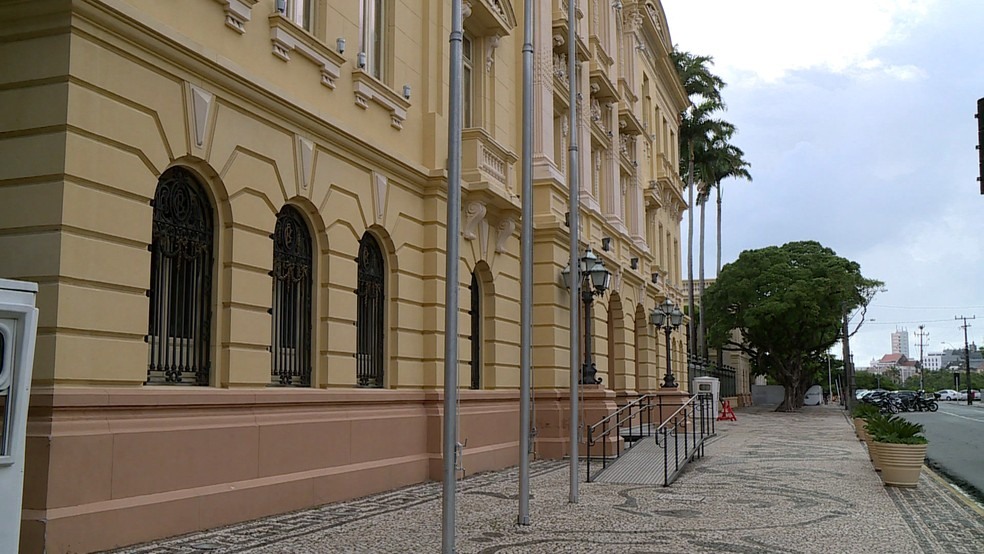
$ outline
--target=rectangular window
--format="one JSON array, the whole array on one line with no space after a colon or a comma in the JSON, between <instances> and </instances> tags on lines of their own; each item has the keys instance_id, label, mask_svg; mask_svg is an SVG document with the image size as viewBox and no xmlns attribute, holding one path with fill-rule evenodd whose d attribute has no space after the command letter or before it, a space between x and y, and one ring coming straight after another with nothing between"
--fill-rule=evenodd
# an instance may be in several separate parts
<instances>
[{"instance_id":1,"label":"rectangular window","mask_svg":"<svg viewBox=\"0 0 984 554\"><path fill-rule=\"evenodd\" d=\"M366 54L366 69L374 78L384 80L385 46L385 0L364 0L362 17L363 37L362 51Z\"/></svg>"},{"instance_id":2,"label":"rectangular window","mask_svg":"<svg viewBox=\"0 0 984 554\"><path fill-rule=\"evenodd\" d=\"M472 84L473 74L473 41L468 35L464 35L462 43L462 55L463 65L462 78L463 100L462 104L463 126L467 128L473 127L473 88Z\"/></svg>"},{"instance_id":3,"label":"rectangular window","mask_svg":"<svg viewBox=\"0 0 984 554\"><path fill-rule=\"evenodd\" d=\"M312 31L312 13L314 0L287 0L285 6L286 11L285 15L291 22L308 31Z\"/></svg>"}]
</instances>

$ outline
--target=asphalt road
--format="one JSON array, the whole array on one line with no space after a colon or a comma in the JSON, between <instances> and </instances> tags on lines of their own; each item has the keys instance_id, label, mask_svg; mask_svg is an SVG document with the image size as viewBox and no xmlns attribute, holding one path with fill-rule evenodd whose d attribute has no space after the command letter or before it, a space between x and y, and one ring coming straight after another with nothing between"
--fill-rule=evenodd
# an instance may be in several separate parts
<instances>
[{"instance_id":1,"label":"asphalt road","mask_svg":"<svg viewBox=\"0 0 984 554\"><path fill-rule=\"evenodd\" d=\"M968 406L965 402L947 401L939 403L940 409L937 413L921 412L901 414L909 420L923 424L926 437L930 440L927 455L929 465L984 502L984 408L976 401L973 406Z\"/></svg>"}]
</instances>

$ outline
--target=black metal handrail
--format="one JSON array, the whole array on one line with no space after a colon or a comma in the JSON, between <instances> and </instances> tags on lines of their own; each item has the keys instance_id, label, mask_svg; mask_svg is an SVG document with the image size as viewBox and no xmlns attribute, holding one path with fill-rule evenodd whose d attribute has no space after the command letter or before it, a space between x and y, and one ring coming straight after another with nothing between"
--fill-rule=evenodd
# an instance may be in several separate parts
<instances>
[{"instance_id":1,"label":"black metal handrail","mask_svg":"<svg viewBox=\"0 0 984 554\"><path fill-rule=\"evenodd\" d=\"M587 428L587 478L590 483L597 475L593 475L591 471L592 448L600 438L602 449L602 468L598 473L604 470L608 465L630 449L642 438L653 436L654 430L652 426L652 410L657 407L662 408L662 397L652 394L647 394L621 407L611 414ZM608 444L613 430L616 434L615 447L611 461L608 452ZM622 433L624 423L628 423L626 435ZM600 427L601 432L598 436L594 435ZM623 449L623 443L632 443ZM640 435L634 434L637 429Z\"/></svg>"},{"instance_id":2,"label":"black metal handrail","mask_svg":"<svg viewBox=\"0 0 984 554\"><path fill-rule=\"evenodd\" d=\"M653 394L644 395L620 408L611 414L587 428L587 479L590 483L611 464L643 439L653 437L664 452L664 486L668 486L674 480L686 462L703 456L704 440L715 432L713 412L713 399L710 394L702 393L688 398L681 404L664 402L664 396ZM591 452L600 440L602 468L592 473L592 458L597 456L597 452ZM653 409L659 409L661 424L654 428ZM662 416L664 406L668 409L675 406L675 411L663 420ZM614 450L610 454L608 448L614 432ZM670 445L674 451L673 460L669 458ZM683 444L682 456L680 450L681 437Z\"/></svg>"},{"instance_id":3,"label":"black metal handrail","mask_svg":"<svg viewBox=\"0 0 984 554\"><path fill-rule=\"evenodd\" d=\"M655 438L658 446L663 448L663 486L669 486L676 478L688 461L701 458L704 453L704 443L707 438L715 434L715 424L713 398L710 393L699 393L688 399L656 429ZM671 436L674 456L670 460L670 440ZM680 452L681 434L683 438L683 452Z\"/></svg>"}]
</instances>

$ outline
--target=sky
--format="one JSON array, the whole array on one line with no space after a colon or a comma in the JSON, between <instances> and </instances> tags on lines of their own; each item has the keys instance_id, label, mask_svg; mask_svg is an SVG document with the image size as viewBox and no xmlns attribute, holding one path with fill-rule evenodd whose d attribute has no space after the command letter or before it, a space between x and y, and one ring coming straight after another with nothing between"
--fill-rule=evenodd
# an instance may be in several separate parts
<instances>
[{"instance_id":1,"label":"sky","mask_svg":"<svg viewBox=\"0 0 984 554\"><path fill-rule=\"evenodd\" d=\"M968 316L968 340L984 345L984 202L978 178L976 101L984 96L984 0L662 0L671 38L677 49L714 57L713 71L728 82L722 93L728 110L721 115L739 128L732 142L745 152L754 181L725 181L722 186L722 264L734 261L742 251L803 240L815 240L859 264L863 275L886 283L868 308L865 322L849 342L858 369L891 352L891 333L903 328L908 331L910 358L919 358L919 325L925 325L924 353L964 346L964 332L956 316ZM707 204L705 276L715 275L715 207ZM687 217L681 229L686 256ZM851 329L862 319L854 313ZM698 276L695 248L694 277Z\"/></svg>"}]
</instances>

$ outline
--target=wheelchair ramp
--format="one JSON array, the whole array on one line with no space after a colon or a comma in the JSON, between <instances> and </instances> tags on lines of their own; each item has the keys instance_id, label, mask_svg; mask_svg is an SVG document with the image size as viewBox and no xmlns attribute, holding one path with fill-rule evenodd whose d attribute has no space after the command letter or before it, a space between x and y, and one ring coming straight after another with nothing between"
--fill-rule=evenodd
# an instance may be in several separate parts
<instances>
[{"instance_id":1,"label":"wheelchair ramp","mask_svg":"<svg viewBox=\"0 0 984 554\"><path fill-rule=\"evenodd\" d=\"M689 452L684 452L684 445L682 439L677 446L679 457L675 451L673 437L668 440L669 452L664 454L664 448L656 443L654 438L650 437L642 440L621 456L594 478L594 482L648 485L669 485L688 462L700 455L702 444L689 443ZM668 464L664 472L664 458Z\"/></svg>"}]
</instances>

